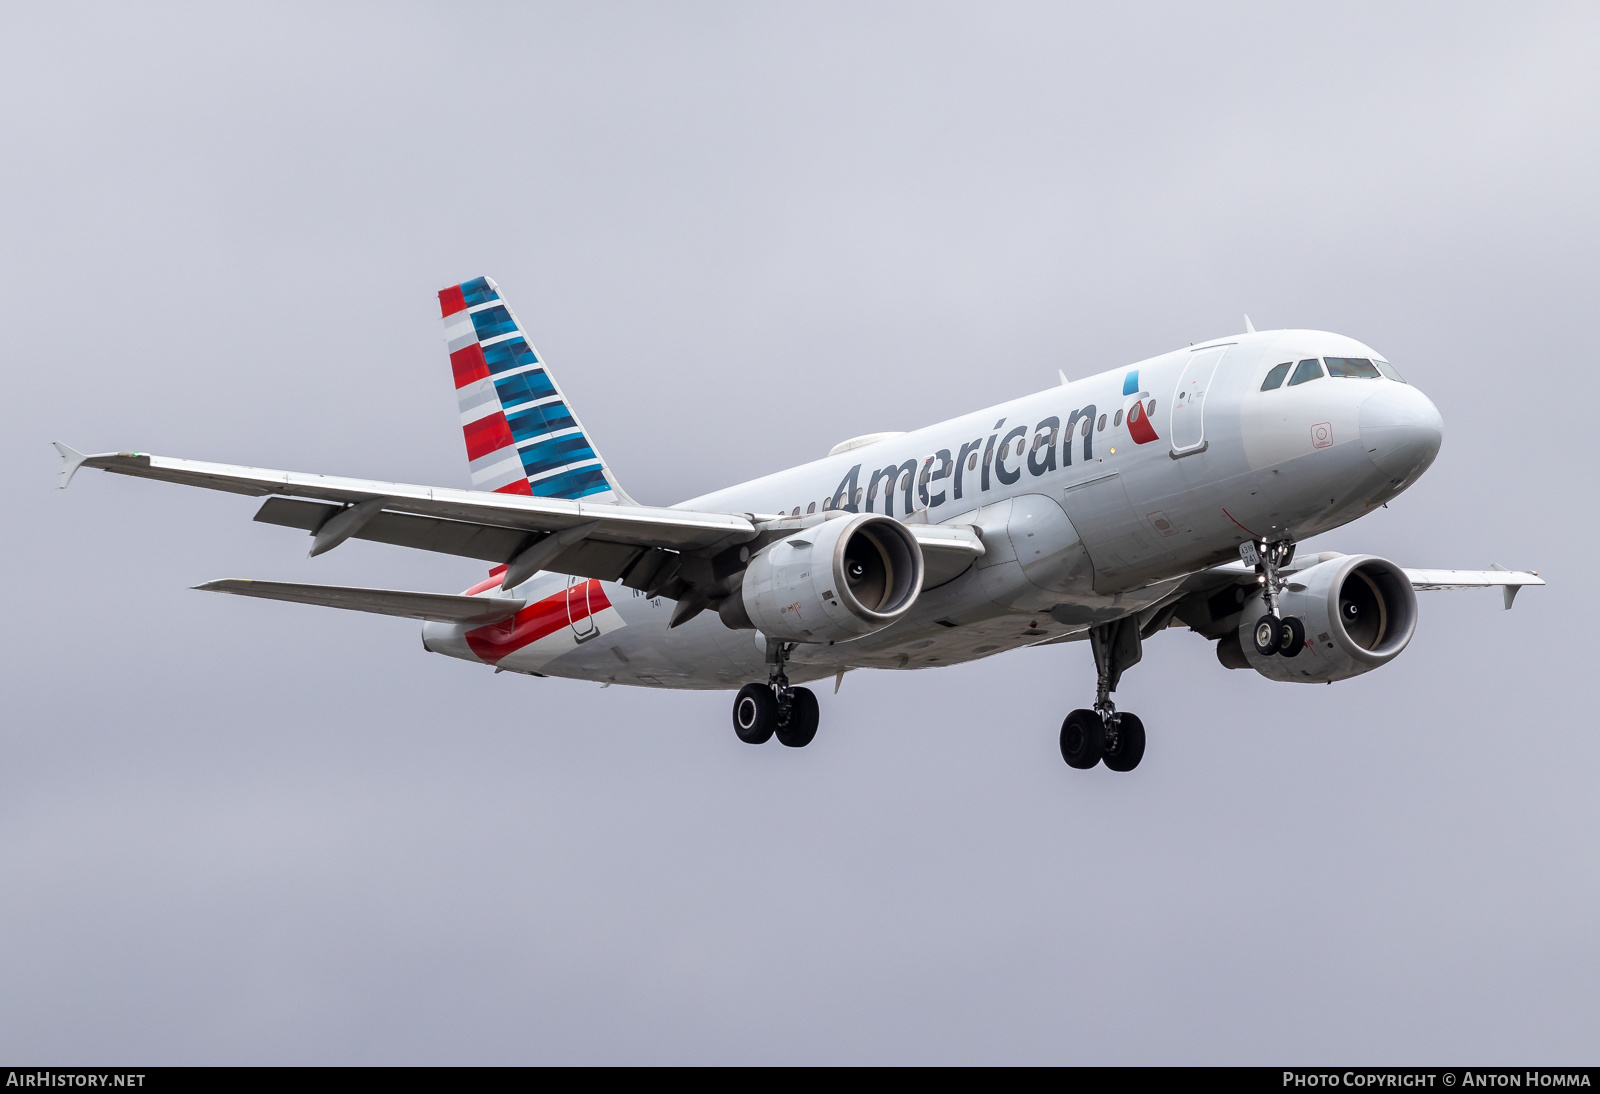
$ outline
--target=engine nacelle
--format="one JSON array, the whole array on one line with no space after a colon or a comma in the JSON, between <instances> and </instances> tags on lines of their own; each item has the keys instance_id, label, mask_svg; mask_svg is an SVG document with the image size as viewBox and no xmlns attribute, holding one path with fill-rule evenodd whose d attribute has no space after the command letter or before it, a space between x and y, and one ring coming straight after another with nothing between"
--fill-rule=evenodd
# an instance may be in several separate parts
<instances>
[{"instance_id":1,"label":"engine nacelle","mask_svg":"<svg viewBox=\"0 0 1600 1094\"><path fill-rule=\"evenodd\" d=\"M772 638L811 643L846 641L878 631L904 616L920 593L924 578L924 561L919 544L905 525L883 515L862 514L830 519L767 546L750 559L739 589L719 605L719 614L729 627L755 627Z\"/></svg>"},{"instance_id":2,"label":"engine nacelle","mask_svg":"<svg viewBox=\"0 0 1600 1094\"><path fill-rule=\"evenodd\" d=\"M1238 630L1239 647L1252 668L1273 680L1320 683L1348 679L1388 663L1406 647L1415 631L1418 604L1411 583L1401 568L1375 555L1340 556L1293 574L1278 598L1280 616L1299 618L1307 635L1303 648L1294 657L1258 655L1251 638L1255 623L1267 611L1260 591L1244 602Z\"/></svg>"}]
</instances>

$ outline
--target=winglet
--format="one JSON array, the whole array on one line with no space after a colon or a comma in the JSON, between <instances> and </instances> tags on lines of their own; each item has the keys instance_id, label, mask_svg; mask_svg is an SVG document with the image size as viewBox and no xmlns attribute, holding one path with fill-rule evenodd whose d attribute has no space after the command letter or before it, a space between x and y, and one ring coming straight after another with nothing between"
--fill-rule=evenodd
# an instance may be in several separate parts
<instances>
[{"instance_id":1,"label":"winglet","mask_svg":"<svg viewBox=\"0 0 1600 1094\"><path fill-rule=\"evenodd\" d=\"M66 445L59 442L52 442L63 460L58 487L63 490L69 485L74 475L79 468L89 457L85 454L77 451Z\"/></svg>"},{"instance_id":2,"label":"winglet","mask_svg":"<svg viewBox=\"0 0 1600 1094\"><path fill-rule=\"evenodd\" d=\"M1244 319L1245 319L1246 333L1251 334L1257 333L1247 313L1245 314Z\"/></svg>"}]
</instances>

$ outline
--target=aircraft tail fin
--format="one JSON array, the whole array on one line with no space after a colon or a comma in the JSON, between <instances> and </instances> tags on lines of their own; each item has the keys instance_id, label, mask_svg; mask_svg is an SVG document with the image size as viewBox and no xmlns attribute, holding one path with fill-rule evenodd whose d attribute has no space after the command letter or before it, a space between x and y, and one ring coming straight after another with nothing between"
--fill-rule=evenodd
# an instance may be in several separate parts
<instances>
[{"instance_id":1,"label":"aircraft tail fin","mask_svg":"<svg viewBox=\"0 0 1600 1094\"><path fill-rule=\"evenodd\" d=\"M575 500L585 498L611 503L636 504L619 485L493 280L481 277L442 289L438 294L460 411L473 489Z\"/></svg>"}]
</instances>

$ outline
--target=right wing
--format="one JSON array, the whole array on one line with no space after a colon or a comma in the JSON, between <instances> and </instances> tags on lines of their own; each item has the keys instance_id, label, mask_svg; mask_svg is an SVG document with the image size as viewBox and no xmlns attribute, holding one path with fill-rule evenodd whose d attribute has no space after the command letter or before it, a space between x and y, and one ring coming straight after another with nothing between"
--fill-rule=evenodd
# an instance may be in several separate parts
<instances>
[{"instance_id":1,"label":"right wing","mask_svg":"<svg viewBox=\"0 0 1600 1094\"><path fill-rule=\"evenodd\" d=\"M1513 571L1496 565L1485 571L1425 569L1404 568L1405 573L1416 591L1450 590L1471 588L1502 587L1504 609L1510 610L1521 587L1547 584L1535 571Z\"/></svg>"}]
</instances>

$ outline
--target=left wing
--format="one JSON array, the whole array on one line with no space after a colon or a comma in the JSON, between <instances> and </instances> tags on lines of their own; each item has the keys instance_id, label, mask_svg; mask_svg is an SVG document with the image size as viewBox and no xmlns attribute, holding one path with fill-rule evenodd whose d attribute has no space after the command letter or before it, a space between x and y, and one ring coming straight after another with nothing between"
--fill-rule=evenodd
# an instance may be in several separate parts
<instances>
[{"instance_id":1,"label":"left wing","mask_svg":"<svg viewBox=\"0 0 1600 1094\"><path fill-rule=\"evenodd\" d=\"M697 603L718 598L755 549L834 515L830 513L798 518L707 512L356 479L196 461L129 452L86 455L57 442L64 461L60 485L66 487L79 467L267 498L254 519L312 533L312 555L321 554L352 537L505 564L503 587L510 589L541 569L609 581L678 601L694 590ZM949 524L910 527L924 551L930 574L949 580L985 551L973 529Z\"/></svg>"},{"instance_id":2,"label":"left wing","mask_svg":"<svg viewBox=\"0 0 1600 1094\"><path fill-rule=\"evenodd\" d=\"M543 569L615 581L673 598L690 586L713 583L730 560L726 556L759 535L753 515L713 513L406 484L202 462L131 452L85 455L57 443L64 460L61 483L64 488L80 467L254 496L273 496L257 514L257 521L307 529L313 534L312 554L320 554L353 537L464 556L507 564L507 588Z\"/></svg>"}]
</instances>

